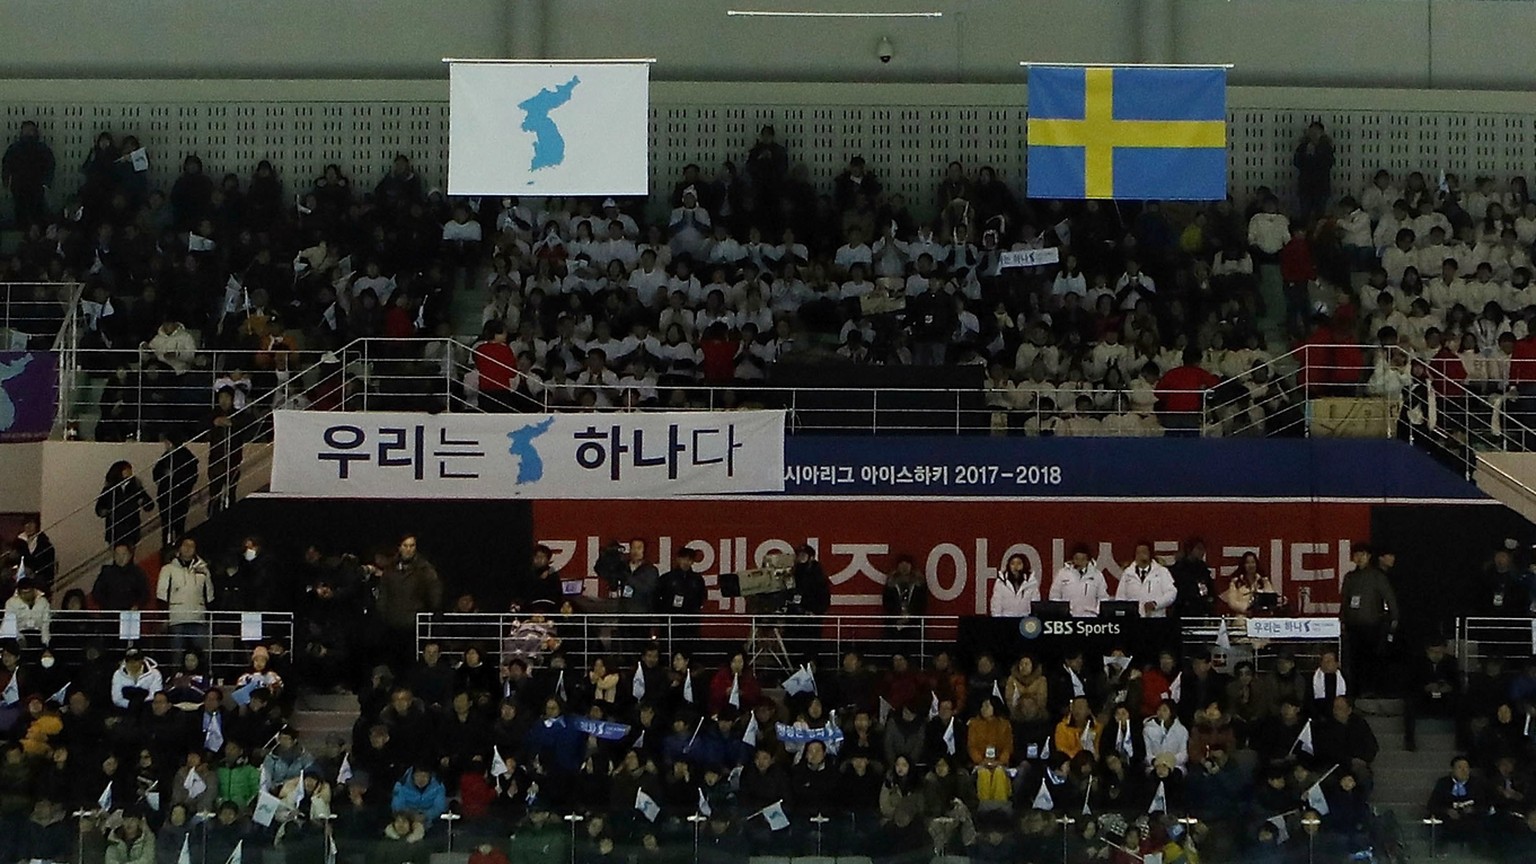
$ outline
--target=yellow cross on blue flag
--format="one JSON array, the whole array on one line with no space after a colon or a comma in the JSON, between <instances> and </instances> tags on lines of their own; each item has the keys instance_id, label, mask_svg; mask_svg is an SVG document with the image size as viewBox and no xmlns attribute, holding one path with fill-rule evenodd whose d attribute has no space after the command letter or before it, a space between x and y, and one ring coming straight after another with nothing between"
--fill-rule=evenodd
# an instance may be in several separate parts
<instances>
[{"instance_id":1,"label":"yellow cross on blue flag","mask_svg":"<svg viewBox=\"0 0 1536 864\"><path fill-rule=\"evenodd\" d=\"M1031 198L1061 199L1220 200L1226 197L1227 160L1226 113L1226 69L1219 67L1089 67L1039 66L1030 68L1027 135L1028 191Z\"/></svg>"}]
</instances>

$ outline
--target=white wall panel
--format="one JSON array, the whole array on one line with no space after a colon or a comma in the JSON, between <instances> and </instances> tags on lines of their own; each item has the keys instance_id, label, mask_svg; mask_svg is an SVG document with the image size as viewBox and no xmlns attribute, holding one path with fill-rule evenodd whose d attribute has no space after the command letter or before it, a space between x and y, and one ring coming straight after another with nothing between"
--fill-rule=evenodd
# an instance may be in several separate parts
<instances>
[{"instance_id":1,"label":"white wall panel","mask_svg":"<svg viewBox=\"0 0 1536 864\"><path fill-rule=\"evenodd\" d=\"M23 119L37 119L60 159L59 189L70 191L97 130L137 134L151 152L155 184L168 187L183 156L196 151L212 173L234 172L246 178L263 157L275 162L290 192L308 183L328 161L340 163L360 187L372 187L397 151L411 155L430 188L444 183L447 154L446 82L411 81L11 81L0 81L0 131L9 138ZM880 85L656 82L651 91L652 190L668 190L684 164L696 161L710 170L725 158L741 161L763 123L773 123L795 160L805 162L818 184L827 184L853 154L865 155L893 191L902 192L918 212L927 212L935 186L950 158L970 166L991 165L1013 183L1022 180L1026 90L1022 85ZM1536 95L1524 93L1237 87L1229 93L1231 182L1239 198L1265 184L1285 194L1294 182L1290 151L1309 120L1321 118L1337 143L1336 187L1358 190L1377 168L1489 174L1501 179L1532 172L1536 158Z\"/></svg>"}]
</instances>

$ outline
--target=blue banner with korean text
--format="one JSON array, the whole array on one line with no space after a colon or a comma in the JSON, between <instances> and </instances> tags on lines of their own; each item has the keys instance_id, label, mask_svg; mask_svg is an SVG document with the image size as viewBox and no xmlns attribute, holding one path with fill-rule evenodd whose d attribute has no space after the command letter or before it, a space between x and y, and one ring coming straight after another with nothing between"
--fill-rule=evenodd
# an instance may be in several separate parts
<instances>
[{"instance_id":1,"label":"blue banner with korean text","mask_svg":"<svg viewBox=\"0 0 1536 864\"><path fill-rule=\"evenodd\" d=\"M383 498L652 498L683 495L779 492L784 489L784 411L771 411L517 415L278 411L275 416L272 492L303 497Z\"/></svg>"},{"instance_id":2,"label":"blue banner with korean text","mask_svg":"<svg viewBox=\"0 0 1536 864\"><path fill-rule=\"evenodd\" d=\"M798 435L787 439L785 494L841 496L990 496L1014 498L1142 498L1146 499L1331 498L1386 501L1439 499L1490 500L1475 486L1409 444L1395 440L1323 439L1036 438L955 436L870 438Z\"/></svg>"}]
</instances>

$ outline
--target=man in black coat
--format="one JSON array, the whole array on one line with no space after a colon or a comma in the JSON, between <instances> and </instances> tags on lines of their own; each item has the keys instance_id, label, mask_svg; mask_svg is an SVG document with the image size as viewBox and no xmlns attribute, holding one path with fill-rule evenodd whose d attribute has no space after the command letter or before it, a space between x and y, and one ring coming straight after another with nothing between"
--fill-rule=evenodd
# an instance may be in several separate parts
<instances>
[{"instance_id":1,"label":"man in black coat","mask_svg":"<svg viewBox=\"0 0 1536 864\"><path fill-rule=\"evenodd\" d=\"M673 639L696 640L699 635L701 622L697 616L702 615L706 593L706 587L702 576L693 569L699 554L685 545L675 554L675 566L659 578L655 595L655 611L659 614L669 616L683 616L669 622Z\"/></svg>"},{"instance_id":2,"label":"man in black coat","mask_svg":"<svg viewBox=\"0 0 1536 864\"><path fill-rule=\"evenodd\" d=\"M133 548L128 542L120 542L113 545L112 561L102 566L92 589L92 598L98 609L118 611L140 610L146 607L149 599L149 589L146 575L133 559Z\"/></svg>"}]
</instances>

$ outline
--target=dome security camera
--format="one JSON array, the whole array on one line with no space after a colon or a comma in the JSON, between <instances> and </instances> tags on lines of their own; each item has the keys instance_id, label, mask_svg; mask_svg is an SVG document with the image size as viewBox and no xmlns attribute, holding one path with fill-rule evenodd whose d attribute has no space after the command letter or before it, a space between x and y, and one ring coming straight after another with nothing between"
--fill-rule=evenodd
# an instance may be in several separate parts
<instances>
[{"instance_id":1,"label":"dome security camera","mask_svg":"<svg viewBox=\"0 0 1536 864\"><path fill-rule=\"evenodd\" d=\"M892 59L894 55L894 47L890 40L886 37L882 37L877 44L877 56L881 63L888 64Z\"/></svg>"}]
</instances>

